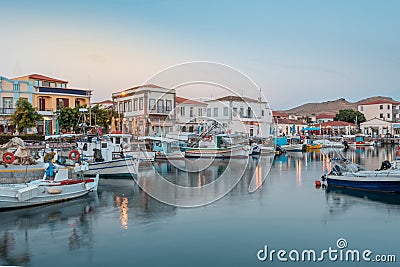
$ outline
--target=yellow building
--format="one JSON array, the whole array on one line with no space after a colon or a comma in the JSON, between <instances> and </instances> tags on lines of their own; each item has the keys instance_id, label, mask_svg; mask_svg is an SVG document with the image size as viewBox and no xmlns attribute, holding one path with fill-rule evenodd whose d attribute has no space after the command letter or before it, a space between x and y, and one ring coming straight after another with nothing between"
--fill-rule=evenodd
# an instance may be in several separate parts
<instances>
[{"instance_id":1,"label":"yellow building","mask_svg":"<svg viewBox=\"0 0 400 267\"><path fill-rule=\"evenodd\" d=\"M69 107L73 108L79 106L83 106L90 107L90 99L91 91L87 89L76 89L68 88L68 81L58 79L36 74L32 74L12 79L15 81L27 81L33 85L33 89L31 102L32 104L44 118L43 123L39 123L37 128L38 132L48 135L53 134L57 131L56 116L56 111L61 107Z\"/></svg>"}]
</instances>

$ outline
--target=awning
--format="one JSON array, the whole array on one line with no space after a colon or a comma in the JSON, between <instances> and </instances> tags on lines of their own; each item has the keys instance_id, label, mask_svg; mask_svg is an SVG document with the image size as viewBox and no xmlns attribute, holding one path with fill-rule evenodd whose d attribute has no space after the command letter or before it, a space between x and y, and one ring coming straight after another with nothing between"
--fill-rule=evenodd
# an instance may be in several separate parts
<instances>
[{"instance_id":1,"label":"awning","mask_svg":"<svg viewBox=\"0 0 400 267\"><path fill-rule=\"evenodd\" d=\"M319 127L307 127L302 130L304 131L318 131L322 129Z\"/></svg>"},{"instance_id":2,"label":"awning","mask_svg":"<svg viewBox=\"0 0 400 267\"><path fill-rule=\"evenodd\" d=\"M400 124L394 124L391 126L395 129L400 129Z\"/></svg>"}]
</instances>

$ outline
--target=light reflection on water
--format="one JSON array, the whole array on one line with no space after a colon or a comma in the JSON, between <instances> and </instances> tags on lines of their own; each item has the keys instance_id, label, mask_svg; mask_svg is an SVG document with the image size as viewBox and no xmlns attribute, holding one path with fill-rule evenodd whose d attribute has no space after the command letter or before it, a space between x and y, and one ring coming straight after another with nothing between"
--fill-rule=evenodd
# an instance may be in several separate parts
<instances>
[{"instance_id":1,"label":"light reflection on water","mask_svg":"<svg viewBox=\"0 0 400 267\"><path fill-rule=\"evenodd\" d=\"M256 187L262 183L265 172L261 159L256 158L251 160L240 183L224 198L207 206L193 209L178 208L160 203L146 194L131 181L118 183L100 183L98 194L55 205L4 212L0 212L0 265L65 266L131 266L135 263L140 266L156 266L160 265L177 266L238 266L252 266L259 265L254 256L255 251L266 243L276 248L300 248L325 247L344 235L353 247L366 247L381 251L396 252L398 242L395 235L400 217L400 196L388 194L375 194L342 190L315 190L314 183L329 167L329 158L317 151L306 153L289 153L275 158L271 174L259 190L252 194L248 194L248 186L254 174ZM190 186L201 186L209 183L224 171L226 167L222 162L202 172L182 175L173 167L161 161L157 165L158 171L167 173L168 178L179 184ZM371 169L378 168L383 160L390 159L395 149L389 147L351 150L343 152L344 156ZM143 183L149 187L153 181L149 179ZM385 240L377 245L375 240Z\"/></svg>"}]
</instances>

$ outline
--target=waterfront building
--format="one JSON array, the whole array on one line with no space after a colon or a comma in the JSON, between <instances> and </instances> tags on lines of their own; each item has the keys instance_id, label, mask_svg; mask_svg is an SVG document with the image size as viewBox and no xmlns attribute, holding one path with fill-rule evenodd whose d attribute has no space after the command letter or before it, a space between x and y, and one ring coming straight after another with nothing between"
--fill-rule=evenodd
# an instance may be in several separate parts
<instances>
[{"instance_id":1,"label":"waterfront building","mask_svg":"<svg viewBox=\"0 0 400 267\"><path fill-rule=\"evenodd\" d=\"M114 108L121 116L116 119L118 125L117 130L142 136L149 135L164 135L169 132L174 130L175 116L175 89L170 89L151 84L147 84L134 87L113 93L112 98L114 104Z\"/></svg>"},{"instance_id":2,"label":"waterfront building","mask_svg":"<svg viewBox=\"0 0 400 267\"><path fill-rule=\"evenodd\" d=\"M335 114L331 114L321 113L316 116L316 123L320 123L331 122L334 120Z\"/></svg>"},{"instance_id":3,"label":"waterfront building","mask_svg":"<svg viewBox=\"0 0 400 267\"><path fill-rule=\"evenodd\" d=\"M32 81L20 80L14 80L1 76L0 77L0 133L4 133L13 132L13 127L11 123L11 115L15 112L16 108L16 104L19 99L25 99L32 103L33 99L33 95L34 89Z\"/></svg>"},{"instance_id":4,"label":"waterfront building","mask_svg":"<svg viewBox=\"0 0 400 267\"><path fill-rule=\"evenodd\" d=\"M299 135L303 134L303 129L307 128L308 126L304 121L300 120L280 118L276 120L277 127L276 132L277 136L284 136Z\"/></svg>"},{"instance_id":5,"label":"waterfront building","mask_svg":"<svg viewBox=\"0 0 400 267\"><path fill-rule=\"evenodd\" d=\"M181 132L193 132L198 133L201 126L207 122L206 114L207 110L207 104L203 102L193 100L181 97L176 96L175 100L176 104L176 122L177 130Z\"/></svg>"},{"instance_id":6,"label":"waterfront building","mask_svg":"<svg viewBox=\"0 0 400 267\"><path fill-rule=\"evenodd\" d=\"M208 105L207 108L206 117L214 119L220 123L225 128L228 133L244 133L251 137L264 137L269 136L272 132L271 123L272 125L272 112L267 102L250 98L237 96L227 96L216 99L205 101Z\"/></svg>"},{"instance_id":7,"label":"waterfront building","mask_svg":"<svg viewBox=\"0 0 400 267\"><path fill-rule=\"evenodd\" d=\"M388 135L395 134L393 127L393 126L397 127L395 123L392 123L378 118L375 118L368 120L360 124L361 133L377 138L378 137L385 137L388 133ZM394 128L398 131L399 129Z\"/></svg>"},{"instance_id":8,"label":"waterfront building","mask_svg":"<svg viewBox=\"0 0 400 267\"><path fill-rule=\"evenodd\" d=\"M99 109L109 109L113 108L113 101L108 99L106 100L105 100L97 102L93 102L91 103L91 107L93 107L97 105L99 106Z\"/></svg>"},{"instance_id":9,"label":"waterfront building","mask_svg":"<svg viewBox=\"0 0 400 267\"><path fill-rule=\"evenodd\" d=\"M32 74L12 79L13 81L26 82L33 85L33 89L31 102L32 104L44 118L43 122L38 122L37 129L37 133L47 135L56 133L59 131L57 122L57 115L56 111L61 107L70 107L72 108L80 106L84 106L88 107L90 102L91 91L87 89L68 88L68 81L58 79L38 74Z\"/></svg>"},{"instance_id":10,"label":"waterfront building","mask_svg":"<svg viewBox=\"0 0 400 267\"><path fill-rule=\"evenodd\" d=\"M330 135L335 136L343 134L348 135L355 131L357 126L353 123L346 122L342 121L326 121L328 122L324 122L319 125L322 131L323 136L324 135Z\"/></svg>"},{"instance_id":11,"label":"waterfront building","mask_svg":"<svg viewBox=\"0 0 400 267\"><path fill-rule=\"evenodd\" d=\"M400 102L388 99L388 100L382 99L360 103L357 110L364 114L367 121L371 120L375 118L386 121L391 122L396 122L400 121Z\"/></svg>"}]
</instances>

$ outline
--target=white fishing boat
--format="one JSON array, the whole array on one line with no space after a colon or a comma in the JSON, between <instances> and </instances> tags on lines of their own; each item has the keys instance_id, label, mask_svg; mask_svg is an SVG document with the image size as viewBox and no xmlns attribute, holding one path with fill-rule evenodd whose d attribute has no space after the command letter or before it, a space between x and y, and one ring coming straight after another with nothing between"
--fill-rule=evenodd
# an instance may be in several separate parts
<instances>
[{"instance_id":1,"label":"white fishing boat","mask_svg":"<svg viewBox=\"0 0 400 267\"><path fill-rule=\"evenodd\" d=\"M92 191L97 191L99 176L97 175L93 178L85 178L81 176L76 180L69 179L69 170L66 168L54 169L54 165L50 164L46 169L46 171L42 179L32 181L25 184L0 184L0 209L6 209L19 208L58 202L80 197L87 194ZM82 168L78 166L76 171L81 172Z\"/></svg>"},{"instance_id":2,"label":"white fishing boat","mask_svg":"<svg viewBox=\"0 0 400 267\"><path fill-rule=\"evenodd\" d=\"M87 171L87 175L93 175L100 174L100 178L105 179L117 179L126 178L131 179L133 175L137 175L139 160L140 158L144 161L154 161L154 154L138 147L135 151L130 149L135 145L130 143L132 136L129 134L109 134L101 137L89 137L83 140L77 141L78 149L70 151L69 158L73 160L77 160L81 158L85 160L89 163L89 170Z\"/></svg>"},{"instance_id":3,"label":"white fishing boat","mask_svg":"<svg viewBox=\"0 0 400 267\"><path fill-rule=\"evenodd\" d=\"M213 136L206 136L200 141L196 147L190 147L186 148L185 153L185 157L190 158L244 158L248 157L249 153L249 146L240 144L234 144L229 136L224 134L220 134Z\"/></svg>"},{"instance_id":4,"label":"white fishing boat","mask_svg":"<svg viewBox=\"0 0 400 267\"><path fill-rule=\"evenodd\" d=\"M323 139L319 140L314 140L314 144L321 144L322 146L322 148L343 148L346 146L341 142L332 141L327 139L326 139Z\"/></svg>"},{"instance_id":5,"label":"white fishing boat","mask_svg":"<svg viewBox=\"0 0 400 267\"><path fill-rule=\"evenodd\" d=\"M144 141L146 149L150 153L155 153L155 160L184 160L184 153L180 151L179 140L169 138L165 137L155 136L145 136L143 137L138 137L139 141Z\"/></svg>"}]
</instances>

